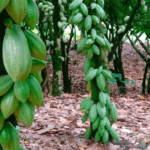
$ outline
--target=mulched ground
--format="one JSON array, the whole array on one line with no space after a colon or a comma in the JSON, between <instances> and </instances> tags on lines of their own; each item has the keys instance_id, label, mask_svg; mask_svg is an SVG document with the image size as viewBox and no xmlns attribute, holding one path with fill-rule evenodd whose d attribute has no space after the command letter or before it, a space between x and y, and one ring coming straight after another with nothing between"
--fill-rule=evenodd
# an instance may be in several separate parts
<instances>
[{"instance_id":1,"label":"mulched ground","mask_svg":"<svg viewBox=\"0 0 150 150\"><path fill-rule=\"evenodd\" d=\"M70 58L69 73L71 77L72 81L72 94L64 94L59 97L54 97L46 95L46 93L43 93L45 100L45 106L41 107L36 110L35 119L33 125L29 128L25 127L21 125L20 139L22 144L26 150L130 150L134 150L145 149L150 150L150 108L149 110L150 102L150 95L141 95L141 87L143 75L143 71L145 64L135 52L129 44L125 43L123 46L123 61L125 73L125 78L131 81L136 82L136 85L126 84L127 91L126 95L119 94L117 86L114 84L112 84L111 89L111 99L116 105L118 109L118 119L117 123L113 124L113 128L117 130L120 136L120 142L118 143L113 142L109 143L105 146L100 143L95 143L94 140L88 140L84 138L84 133L86 129L89 125L89 122L82 124L81 119L84 113L79 110L79 105L81 100L89 95L86 91L86 84L84 80L85 76L84 77L83 69L84 59L81 54L77 53L74 51L70 51ZM109 65L112 67L112 64ZM141 47L141 51L143 51Z\"/></svg>"}]
</instances>

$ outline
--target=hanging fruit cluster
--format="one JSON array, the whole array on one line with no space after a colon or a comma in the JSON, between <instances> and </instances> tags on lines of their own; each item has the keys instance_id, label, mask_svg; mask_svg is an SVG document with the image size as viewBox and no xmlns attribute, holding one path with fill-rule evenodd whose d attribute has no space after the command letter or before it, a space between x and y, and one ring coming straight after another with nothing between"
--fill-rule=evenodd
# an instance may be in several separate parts
<instances>
[{"instance_id":1,"label":"hanging fruit cluster","mask_svg":"<svg viewBox=\"0 0 150 150\"><path fill-rule=\"evenodd\" d=\"M80 109L86 111L82 119L83 124L89 117L91 125L87 130L85 134L87 139L88 138L94 137L97 142L101 141L105 144L110 140L108 139L113 139L119 142L119 136L117 132L111 127L113 122L117 122L117 110L115 104L110 101L109 93L106 89L107 83L112 77L106 66L108 66L107 57L106 59L107 52L111 50L111 45L108 40L104 37L103 30L98 28L102 25L100 21L104 19L106 15L103 9L104 5L104 0L87 0L84 4L83 0L73 0L69 7L69 8L72 13L71 18L70 16L69 23L76 24L83 33L84 37L77 46L77 50L80 51L82 50L83 54L87 56L84 66L84 70L86 77L86 81L88 81L88 86L90 86L92 91L91 96L86 98L82 101L80 105Z\"/></svg>"},{"instance_id":2,"label":"hanging fruit cluster","mask_svg":"<svg viewBox=\"0 0 150 150\"><path fill-rule=\"evenodd\" d=\"M39 18L39 13L38 8L34 0L0 0L0 12L5 11L8 13L8 18L5 19L4 23L6 27L2 48L3 60L4 66L8 74L3 74L5 75L0 76L0 98L1 102L0 109L0 143L4 150L19 150L23 149L19 142L19 130L10 123L6 121L13 113L17 121L28 127L32 125L33 119L34 121L35 106L39 107L44 103L41 86L40 85L42 78L40 73L41 69L45 68L47 63L44 61L46 57L46 48L43 42L37 35L33 33L30 29L34 29L37 22ZM24 22L29 26L26 29L24 26ZM24 30L21 29L21 27L24 27Z\"/></svg>"}]
</instances>

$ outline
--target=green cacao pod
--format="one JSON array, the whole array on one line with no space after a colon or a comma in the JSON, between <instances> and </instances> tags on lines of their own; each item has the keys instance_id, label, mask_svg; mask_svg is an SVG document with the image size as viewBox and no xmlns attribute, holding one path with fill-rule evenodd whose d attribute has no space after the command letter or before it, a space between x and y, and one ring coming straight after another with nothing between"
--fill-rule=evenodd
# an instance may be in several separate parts
<instances>
[{"instance_id":1,"label":"green cacao pod","mask_svg":"<svg viewBox=\"0 0 150 150\"><path fill-rule=\"evenodd\" d=\"M111 124L108 118L106 116L106 124L105 126L108 132L109 130L110 132Z\"/></svg>"},{"instance_id":2,"label":"green cacao pod","mask_svg":"<svg viewBox=\"0 0 150 150\"><path fill-rule=\"evenodd\" d=\"M13 114L17 107L18 107L19 101L15 96L14 92L12 89L8 91L1 99L1 105L0 105L2 113L5 119L6 119L12 114Z\"/></svg>"},{"instance_id":3,"label":"green cacao pod","mask_svg":"<svg viewBox=\"0 0 150 150\"><path fill-rule=\"evenodd\" d=\"M110 111L111 119L112 117L113 122L117 122L117 115L118 117L116 105L113 103L112 103Z\"/></svg>"},{"instance_id":4,"label":"green cacao pod","mask_svg":"<svg viewBox=\"0 0 150 150\"><path fill-rule=\"evenodd\" d=\"M112 79L112 75L106 70L102 70L102 73L106 79Z\"/></svg>"},{"instance_id":5,"label":"green cacao pod","mask_svg":"<svg viewBox=\"0 0 150 150\"><path fill-rule=\"evenodd\" d=\"M39 60L33 57L32 58L32 66L31 73L36 73L42 70L43 69L47 66L47 62L45 61Z\"/></svg>"},{"instance_id":6,"label":"green cacao pod","mask_svg":"<svg viewBox=\"0 0 150 150\"><path fill-rule=\"evenodd\" d=\"M99 135L100 137L104 134L105 128L100 126L98 128Z\"/></svg>"},{"instance_id":7,"label":"green cacao pod","mask_svg":"<svg viewBox=\"0 0 150 150\"><path fill-rule=\"evenodd\" d=\"M40 83L44 80L43 79L41 75L41 72L37 72L37 73L32 74L37 80L40 84L42 84Z\"/></svg>"},{"instance_id":8,"label":"green cacao pod","mask_svg":"<svg viewBox=\"0 0 150 150\"><path fill-rule=\"evenodd\" d=\"M91 15L89 15L85 18L84 27L86 31L89 31L92 27L92 19Z\"/></svg>"},{"instance_id":9,"label":"green cacao pod","mask_svg":"<svg viewBox=\"0 0 150 150\"><path fill-rule=\"evenodd\" d=\"M112 105L111 103L110 96L109 98L108 94L105 93L106 99L106 106L110 109Z\"/></svg>"},{"instance_id":10,"label":"green cacao pod","mask_svg":"<svg viewBox=\"0 0 150 150\"><path fill-rule=\"evenodd\" d=\"M14 92L17 99L22 102L26 102L26 101L28 98L30 94L30 89L26 81L20 82L22 81L19 81L15 83L14 86Z\"/></svg>"},{"instance_id":11,"label":"green cacao pod","mask_svg":"<svg viewBox=\"0 0 150 150\"><path fill-rule=\"evenodd\" d=\"M2 75L4 76L0 76L0 96L4 95L12 86L13 85L13 81L10 77L9 75Z\"/></svg>"},{"instance_id":12,"label":"green cacao pod","mask_svg":"<svg viewBox=\"0 0 150 150\"><path fill-rule=\"evenodd\" d=\"M80 6L80 11L81 11L83 15L87 16L88 14L88 8L87 7L83 2Z\"/></svg>"},{"instance_id":13,"label":"green cacao pod","mask_svg":"<svg viewBox=\"0 0 150 150\"><path fill-rule=\"evenodd\" d=\"M97 84L100 90L103 91L104 91L105 87L105 79L103 75L104 74L100 74L100 75L96 77Z\"/></svg>"},{"instance_id":14,"label":"green cacao pod","mask_svg":"<svg viewBox=\"0 0 150 150\"><path fill-rule=\"evenodd\" d=\"M87 97L83 99L80 104L80 110L81 110L85 109L86 105L88 102L89 101L91 101L91 98L89 97Z\"/></svg>"},{"instance_id":15,"label":"green cacao pod","mask_svg":"<svg viewBox=\"0 0 150 150\"><path fill-rule=\"evenodd\" d=\"M94 70L89 71L86 76L86 79L84 80L89 81L95 78L96 77L97 69L92 69Z\"/></svg>"},{"instance_id":16,"label":"green cacao pod","mask_svg":"<svg viewBox=\"0 0 150 150\"><path fill-rule=\"evenodd\" d=\"M104 6L104 0L98 0L98 5L103 8Z\"/></svg>"},{"instance_id":17,"label":"green cacao pod","mask_svg":"<svg viewBox=\"0 0 150 150\"><path fill-rule=\"evenodd\" d=\"M92 59L93 55L94 55L92 47L91 46L88 50L87 57L90 59Z\"/></svg>"},{"instance_id":18,"label":"green cacao pod","mask_svg":"<svg viewBox=\"0 0 150 150\"><path fill-rule=\"evenodd\" d=\"M109 132L111 136L112 136L115 141L119 142L120 141L118 133L112 128L110 128Z\"/></svg>"},{"instance_id":19,"label":"green cacao pod","mask_svg":"<svg viewBox=\"0 0 150 150\"><path fill-rule=\"evenodd\" d=\"M100 66L97 71L97 75L98 77L101 73L103 69L103 66Z\"/></svg>"},{"instance_id":20,"label":"green cacao pod","mask_svg":"<svg viewBox=\"0 0 150 150\"><path fill-rule=\"evenodd\" d=\"M89 115L90 114L86 112L82 118L82 123L85 123L87 120Z\"/></svg>"},{"instance_id":21,"label":"green cacao pod","mask_svg":"<svg viewBox=\"0 0 150 150\"><path fill-rule=\"evenodd\" d=\"M1 12L4 8L5 8L9 1L10 0L0 0L0 14Z\"/></svg>"},{"instance_id":22,"label":"green cacao pod","mask_svg":"<svg viewBox=\"0 0 150 150\"><path fill-rule=\"evenodd\" d=\"M100 55L100 51L98 47L94 44L93 43L92 48L93 51L96 55Z\"/></svg>"},{"instance_id":23,"label":"green cacao pod","mask_svg":"<svg viewBox=\"0 0 150 150\"><path fill-rule=\"evenodd\" d=\"M105 130L103 135L102 138L103 143L106 144L108 142L109 138L109 134L107 130Z\"/></svg>"},{"instance_id":24,"label":"green cacao pod","mask_svg":"<svg viewBox=\"0 0 150 150\"><path fill-rule=\"evenodd\" d=\"M95 104L94 103L90 109L89 116L90 120L92 123L96 120L97 116L97 105Z\"/></svg>"},{"instance_id":25,"label":"green cacao pod","mask_svg":"<svg viewBox=\"0 0 150 150\"><path fill-rule=\"evenodd\" d=\"M86 131L85 136L86 139L89 139L90 138L92 134L92 131L89 127Z\"/></svg>"},{"instance_id":26,"label":"green cacao pod","mask_svg":"<svg viewBox=\"0 0 150 150\"><path fill-rule=\"evenodd\" d=\"M42 105L44 101L43 99L42 90L42 89L39 83L34 76L31 75L30 74L26 80L27 84L28 83L30 90L30 94L29 98L28 98L30 102L34 105L38 107Z\"/></svg>"},{"instance_id":27,"label":"green cacao pod","mask_svg":"<svg viewBox=\"0 0 150 150\"><path fill-rule=\"evenodd\" d=\"M69 6L69 10L73 10L80 6L82 4L83 0L73 0L73 1Z\"/></svg>"},{"instance_id":28,"label":"green cacao pod","mask_svg":"<svg viewBox=\"0 0 150 150\"><path fill-rule=\"evenodd\" d=\"M101 102L97 103L97 111L100 117L103 118L106 116L106 107L102 107L100 103Z\"/></svg>"},{"instance_id":29,"label":"green cacao pod","mask_svg":"<svg viewBox=\"0 0 150 150\"><path fill-rule=\"evenodd\" d=\"M97 16L93 15L92 16L92 21L94 25L101 23L100 22L99 18Z\"/></svg>"},{"instance_id":30,"label":"green cacao pod","mask_svg":"<svg viewBox=\"0 0 150 150\"><path fill-rule=\"evenodd\" d=\"M105 46L105 42L103 38L101 36L97 35L96 40L97 43L101 46Z\"/></svg>"},{"instance_id":31,"label":"green cacao pod","mask_svg":"<svg viewBox=\"0 0 150 150\"><path fill-rule=\"evenodd\" d=\"M31 0L27 0L28 4L27 10L25 18L25 23L32 29L34 29L37 23L38 23L39 17L39 10L35 2L36 1Z\"/></svg>"},{"instance_id":32,"label":"green cacao pod","mask_svg":"<svg viewBox=\"0 0 150 150\"><path fill-rule=\"evenodd\" d=\"M94 28L92 29L91 30L91 36L93 40L95 40L97 36L97 32Z\"/></svg>"},{"instance_id":33,"label":"green cacao pod","mask_svg":"<svg viewBox=\"0 0 150 150\"><path fill-rule=\"evenodd\" d=\"M37 35L32 32L28 30L25 30L24 33L27 39L28 44L30 52L31 52L31 56L32 56L36 58L41 60L45 60L46 58L46 47L44 43Z\"/></svg>"},{"instance_id":34,"label":"green cacao pod","mask_svg":"<svg viewBox=\"0 0 150 150\"><path fill-rule=\"evenodd\" d=\"M34 105L33 105L28 101L27 101L24 103L20 102L18 107L14 113L15 116L17 120L23 124L24 125L28 127L29 127L31 126L34 119L34 115L35 109Z\"/></svg>"},{"instance_id":35,"label":"green cacao pod","mask_svg":"<svg viewBox=\"0 0 150 150\"><path fill-rule=\"evenodd\" d=\"M80 10L81 9L77 8L73 10L71 14L71 16L73 16L80 12Z\"/></svg>"},{"instance_id":36,"label":"green cacao pod","mask_svg":"<svg viewBox=\"0 0 150 150\"><path fill-rule=\"evenodd\" d=\"M96 141L97 142L99 142L101 138L99 131L97 131L94 138Z\"/></svg>"},{"instance_id":37,"label":"green cacao pod","mask_svg":"<svg viewBox=\"0 0 150 150\"><path fill-rule=\"evenodd\" d=\"M11 17L17 24L21 24L26 14L27 6L27 0L10 0L6 7L6 9L8 13Z\"/></svg>"},{"instance_id":38,"label":"green cacao pod","mask_svg":"<svg viewBox=\"0 0 150 150\"><path fill-rule=\"evenodd\" d=\"M111 50L111 46L108 40L106 40L108 39L104 37L105 45L105 46L110 53Z\"/></svg>"},{"instance_id":39,"label":"green cacao pod","mask_svg":"<svg viewBox=\"0 0 150 150\"><path fill-rule=\"evenodd\" d=\"M106 15L105 12L102 7L100 7L97 3L95 10L96 8L96 12L99 17L103 19L104 19Z\"/></svg>"},{"instance_id":40,"label":"green cacao pod","mask_svg":"<svg viewBox=\"0 0 150 150\"><path fill-rule=\"evenodd\" d=\"M25 80L25 79L28 75L30 71L31 67L31 57L29 49L26 38L25 37L22 31L18 25L14 25L10 28L6 28L6 32L4 37L3 46L3 57L4 65L8 73L13 80L15 82L19 80Z\"/></svg>"},{"instance_id":41,"label":"green cacao pod","mask_svg":"<svg viewBox=\"0 0 150 150\"><path fill-rule=\"evenodd\" d=\"M79 51L83 50L83 47L84 49L86 45L86 41L89 39L86 37L84 38L83 38L77 46L77 51Z\"/></svg>"},{"instance_id":42,"label":"green cacao pod","mask_svg":"<svg viewBox=\"0 0 150 150\"><path fill-rule=\"evenodd\" d=\"M104 107L106 103L106 96L104 92L99 92L99 100L102 107Z\"/></svg>"},{"instance_id":43,"label":"green cacao pod","mask_svg":"<svg viewBox=\"0 0 150 150\"><path fill-rule=\"evenodd\" d=\"M95 130L98 128L100 121L100 117L97 117L97 118L92 125L92 129Z\"/></svg>"},{"instance_id":44,"label":"green cacao pod","mask_svg":"<svg viewBox=\"0 0 150 150\"><path fill-rule=\"evenodd\" d=\"M83 19L83 17L82 13L78 13L74 16L73 21L73 23L76 24L80 23Z\"/></svg>"},{"instance_id":45,"label":"green cacao pod","mask_svg":"<svg viewBox=\"0 0 150 150\"><path fill-rule=\"evenodd\" d=\"M84 72L86 75L90 67L90 59L88 58L86 58L84 65Z\"/></svg>"},{"instance_id":46,"label":"green cacao pod","mask_svg":"<svg viewBox=\"0 0 150 150\"><path fill-rule=\"evenodd\" d=\"M96 3L91 3L91 8L92 10L96 8Z\"/></svg>"},{"instance_id":47,"label":"green cacao pod","mask_svg":"<svg viewBox=\"0 0 150 150\"><path fill-rule=\"evenodd\" d=\"M94 102L90 100L91 101L88 101L85 107L85 112L91 111L90 110L91 108L94 103Z\"/></svg>"}]
</instances>

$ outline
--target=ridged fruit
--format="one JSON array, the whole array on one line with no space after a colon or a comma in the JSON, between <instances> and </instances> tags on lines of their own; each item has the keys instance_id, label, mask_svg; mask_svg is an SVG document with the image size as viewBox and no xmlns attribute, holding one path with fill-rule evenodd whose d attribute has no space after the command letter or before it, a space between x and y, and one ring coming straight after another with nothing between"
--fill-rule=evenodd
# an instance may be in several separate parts
<instances>
[{"instance_id":1,"label":"ridged fruit","mask_svg":"<svg viewBox=\"0 0 150 150\"><path fill-rule=\"evenodd\" d=\"M28 4L27 10L25 18L25 23L32 29L34 29L37 23L38 23L39 17L39 10L36 4L33 0L27 0Z\"/></svg>"},{"instance_id":2,"label":"ridged fruit","mask_svg":"<svg viewBox=\"0 0 150 150\"><path fill-rule=\"evenodd\" d=\"M92 48L93 51L96 55L100 55L100 51L98 47L94 44L93 43Z\"/></svg>"},{"instance_id":3,"label":"ridged fruit","mask_svg":"<svg viewBox=\"0 0 150 150\"><path fill-rule=\"evenodd\" d=\"M102 7L97 4L95 10L96 8L96 12L99 17L103 19L104 19L106 15L105 12Z\"/></svg>"},{"instance_id":4,"label":"ridged fruit","mask_svg":"<svg viewBox=\"0 0 150 150\"><path fill-rule=\"evenodd\" d=\"M80 110L86 109L85 108L88 101L91 101L91 98L89 97L87 97L83 99L80 104Z\"/></svg>"},{"instance_id":5,"label":"ridged fruit","mask_svg":"<svg viewBox=\"0 0 150 150\"><path fill-rule=\"evenodd\" d=\"M103 91L104 91L105 87L105 79L103 75L104 74L100 74L100 75L96 77L97 84L100 90Z\"/></svg>"},{"instance_id":6,"label":"ridged fruit","mask_svg":"<svg viewBox=\"0 0 150 150\"><path fill-rule=\"evenodd\" d=\"M90 101L87 102L85 108L85 112L91 111L90 110L94 102L90 100Z\"/></svg>"},{"instance_id":7,"label":"ridged fruit","mask_svg":"<svg viewBox=\"0 0 150 150\"><path fill-rule=\"evenodd\" d=\"M109 134L107 130L105 130L103 135L102 138L103 144L106 144L108 142L109 138Z\"/></svg>"},{"instance_id":8,"label":"ridged fruit","mask_svg":"<svg viewBox=\"0 0 150 150\"><path fill-rule=\"evenodd\" d=\"M10 77L9 75L2 75L4 76L0 76L0 96L4 95L12 86L13 85L13 81Z\"/></svg>"},{"instance_id":9,"label":"ridged fruit","mask_svg":"<svg viewBox=\"0 0 150 150\"><path fill-rule=\"evenodd\" d=\"M47 62L45 61L39 60L33 57L32 58L32 66L31 73L36 73L42 70L43 69L47 66Z\"/></svg>"},{"instance_id":10,"label":"ridged fruit","mask_svg":"<svg viewBox=\"0 0 150 150\"><path fill-rule=\"evenodd\" d=\"M80 6L80 11L81 11L83 15L87 16L88 14L88 8L87 7L83 2Z\"/></svg>"},{"instance_id":11,"label":"ridged fruit","mask_svg":"<svg viewBox=\"0 0 150 150\"><path fill-rule=\"evenodd\" d=\"M95 40L97 36L97 32L93 27L91 30L91 36L93 40Z\"/></svg>"},{"instance_id":12,"label":"ridged fruit","mask_svg":"<svg viewBox=\"0 0 150 150\"><path fill-rule=\"evenodd\" d=\"M11 28L6 28L6 32L4 37L3 46L3 57L4 65L6 69L6 70L10 76L13 80L15 82L19 80L24 80L28 75L30 71L32 63L31 65L30 61L31 63L31 57L27 41L25 37L23 32L22 31L19 26L14 24Z\"/></svg>"},{"instance_id":13,"label":"ridged fruit","mask_svg":"<svg viewBox=\"0 0 150 150\"><path fill-rule=\"evenodd\" d=\"M113 122L117 122L117 117L118 115L116 106L113 102L110 109L110 114L113 121Z\"/></svg>"},{"instance_id":14,"label":"ridged fruit","mask_svg":"<svg viewBox=\"0 0 150 150\"><path fill-rule=\"evenodd\" d=\"M29 49L31 53L31 57L32 56L36 58L41 60L45 60L46 58L46 47L44 43L37 35L30 31L29 30L25 30L24 33L26 37L28 43Z\"/></svg>"},{"instance_id":15,"label":"ridged fruit","mask_svg":"<svg viewBox=\"0 0 150 150\"><path fill-rule=\"evenodd\" d=\"M94 25L101 23L100 22L99 18L97 16L93 15L92 16L92 21Z\"/></svg>"},{"instance_id":16,"label":"ridged fruit","mask_svg":"<svg viewBox=\"0 0 150 150\"><path fill-rule=\"evenodd\" d=\"M0 105L2 113L5 119L7 118L12 114L13 114L17 107L18 107L19 101L15 96L14 92L12 89L8 91L1 99L1 105Z\"/></svg>"},{"instance_id":17,"label":"ridged fruit","mask_svg":"<svg viewBox=\"0 0 150 150\"><path fill-rule=\"evenodd\" d=\"M92 125L92 129L95 130L98 128L100 121L100 117L97 117L97 118Z\"/></svg>"},{"instance_id":18,"label":"ridged fruit","mask_svg":"<svg viewBox=\"0 0 150 150\"><path fill-rule=\"evenodd\" d=\"M102 107L104 107L106 103L106 96L104 92L99 92L99 100Z\"/></svg>"},{"instance_id":19,"label":"ridged fruit","mask_svg":"<svg viewBox=\"0 0 150 150\"><path fill-rule=\"evenodd\" d=\"M81 14L80 12L76 14L73 19L73 23L76 24L80 23L83 19L83 17L82 12Z\"/></svg>"},{"instance_id":20,"label":"ridged fruit","mask_svg":"<svg viewBox=\"0 0 150 150\"><path fill-rule=\"evenodd\" d=\"M97 43L101 46L105 46L105 42L103 38L101 36L97 35L96 40Z\"/></svg>"},{"instance_id":21,"label":"ridged fruit","mask_svg":"<svg viewBox=\"0 0 150 150\"><path fill-rule=\"evenodd\" d=\"M104 70L102 70L102 73L106 79L112 79L112 75L108 72L110 71Z\"/></svg>"},{"instance_id":22,"label":"ridged fruit","mask_svg":"<svg viewBox=\"0 0 150 150\"><path fill-rule=\"evenodd\" d=\"M17 99L22 102L26 102L26 101L28 98L30 94L30 89L26 81L20 82L22 81L19 81L15 83L14 86L14 92Z\"/></svg>"},{"instance_id":23,"label":"ridged fruit","mask_svg":"<svg viewBox=\"0 0 150 150\"><path fill-rule=\"evenodd\" d=\"M89 115L90 114L86 112L82 118L82 123L85 123L87 120Z\"/></svg>"},{"instance_id":24,"label":"ridged fruit","mask_svg":"<svg viewBox=\"0 0 150 150\"><path fill-rule=\"evenodd\" d=\"M98 0L98 5L102 7L103 9L104 5L104 0Z\"/></svg>"},{"instance_id":25,"label":"ridged fruit","mask_svg":"<svg viewBox=\"0 0 150 150\"><path fill-rule=\"evenodd\" d=\"M30 102L34 105L38 107L42 105L44 101L43 99L42 90L42 89L39 83L34 76L31 75L30 74L26 80L27 84L28 83L30 90L30 94L29 98L28 98Z\"/></svg>"},{"instance_id":26,"label":"ridged fruit","mask_svg":"<svg viewBox=\"0 0 150 150\"><path fill-rule=\"evenodd\" d=\"M97 108L96 104L93 104L91 108L90 107L89 117L91 122L93 123L97 118Z\"/></svg>"},{"instance_id":27,"label":"ridged fruit","mask_svg":"<svg viewBox=\"0 0 150 150\"><path fill-rule=\"evenodd\" d=\"M89 139L90 138L92 134L92 131L89 127L86 131L85 136L86 139Z\"/></svg>"},{"instance_id":28,"label":"ridged fruit","mask_svg":"<svg viewBox=\"0 0 150 150\"><path fill-rule=\"evenodd\" d=\"M103 69L103 66L100 66L97 71L97 75L98 77L101 73Z\"/></svg>"},{"instance_id":29,"label":"ridged fruit","mask_svg":"<svg viewBox=\"0 0 150 150\"><path fill-rule=\"evenodd\" d=\"M21 24L26 14L27 6L27 0L10 0L7 6L6 5L6 9L8 13L11 17L17 24Z\"/></svg>"},{"instance_id":30,"label":"ridged fruit","mask_svg":"<svg viewBox=\"0 0 150 150\"><path fill-rule=\"evenodd\" d=\"M84 38L83 38L77 46L77 51L79 51L83 50L83 47L84 49L86 45L86 41L89 39L86 37Z\"/></svg>"},{"instance_id":31,"label":"ridged fruit","mask_svg":"<svg viewBox=\"0 0 150 150\"><path fill-rule=\"evenodd\" d=\"M34 121L34 117L35 109L34 105L33 105L28 101L27 101L24 103L20 102L18 107L14 113L15 116L17 120L23 124L24 125L28 127L29 127L31 126L33 121Z\"/></svg>"},{"instance_id":32,"label":"ridged fruit","mask_svg":"<svg viewBox=\"0 0 150 150\"><path fill-rule=\"evenodd\" d=\"M92 27L92 19L91 15L89 15L85 18L84 27L86 31L89 31Z\"/></svg>"},{"instance_id":33,"label":"ridged fruit","mask_svg":"<svg viewBox=\"0 0 150 150\"><path fill-rule=\"evenodd\" d=\"M97 142L99 142L101 138L99 131L97 131L94 138L96 141Z\"/></svg>"},{"instance_id":34,"label":"ridged fruit","mask_svg":"<svg viewBox=\"0 0 150 150\"><path fill-rule=\"evenodd\" d=\"M31 74L36 78L39 83L40 83L40 85L43 80L42 75L41 77L41 72L39 72Z\"/></svg>"},{"instance_id":35,"label":"ridged fruit","mask_svg":"<svg viewBox=\"0 0 150 150\"><path fill-rule=\"evenodd\" d=\"M97 69L92 69L94 70L89 71L86 76L86 79L84 80L89 81L95 78L96 77Z\"/></svg>"},{"instance_id":36,"label":"ridged fruit","mask_svg":"<svg viewBox=\"0 0 150 150\"><path fill-rule=\"evenodd\" d=\"M120 141L119 136L117 132L118 131L116 131L112 128L110 128L109 132L111 136L112 136L115 141L119 142Z\"/></svg>"},{"instance_id":37,"label":"ridged fruit","mask_svg":"<svg viewBox=\"0 0 150 150\"><path fill-rule=\"evenodd\" d=\"M10 0L0 0L0 14L1 12L4 8L5 8L9 1Z\"/></svg>"},{"instance_id":38,"label":"ridged fruit","mask_svg":"<svg viewBox=\"0 0 150 150\"><path fill-rule=\"evenodd\" d=\"M106 116L106 107L102 107L100 103L101 102L97 103L97 111L100 117L103 118Z\"/></svg>"},{"instance_id":39,"label":"ridged fruit","mask_svg":"<svg viewBox=\"0 0 150 150\"><path fill-rule=\"evenodd\" d=\"M69 6L69 10L73 10L80 6L82 4L83 0L73 0L73 1Z\"/></svg>"}]
</instances>

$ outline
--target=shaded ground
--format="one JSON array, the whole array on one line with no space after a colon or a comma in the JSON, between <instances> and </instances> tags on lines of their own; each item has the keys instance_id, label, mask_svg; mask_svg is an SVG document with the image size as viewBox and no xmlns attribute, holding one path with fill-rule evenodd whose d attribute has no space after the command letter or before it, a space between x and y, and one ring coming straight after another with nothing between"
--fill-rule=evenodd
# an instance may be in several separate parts
<instances>
[{"instance_id":1,"label":"shaded ground","mask_svg":"<svg viewBox=\"0 0 150 150\"><path fill-rule=\"evenodd\" d=\"M30 128L22 127L20 135L21 142L25 149L32 150L130 150L145 149L150 150L149 141L150 143L150 108L149 110L150 102L150 96L148 95L144 96L140 95L141 91L141 86L143 74L143 69L145 65L143 62L134 51L128 43L124 44L123 60L125 71L125 77L130 81L135 81L137 85L127 85L127 95L122 95L118 93L117 86L113 84L111 88L111 99L116 105L118 109L118 119L117 123L113 124L113 128L117 130L120 136L120 143L108 143L105 147L100 143L98 144L91 140L85 140L84 135L85 130L89 125L89 121L82 125L81 119L84 113L79 110L79 105L81 100L89 94L85 91L86 84L84 80L83 66L84 60L81 54L77 54L73 51L70 52L71 57L70 62L70 74L72 78L72 94L65 94L60 97L53 97L47 96L44 92L45 102L45 106L41 107L36 110L35 120L33 124ZM112 67L112 64L109 66Z\"/></svg>"}]
</instances>

